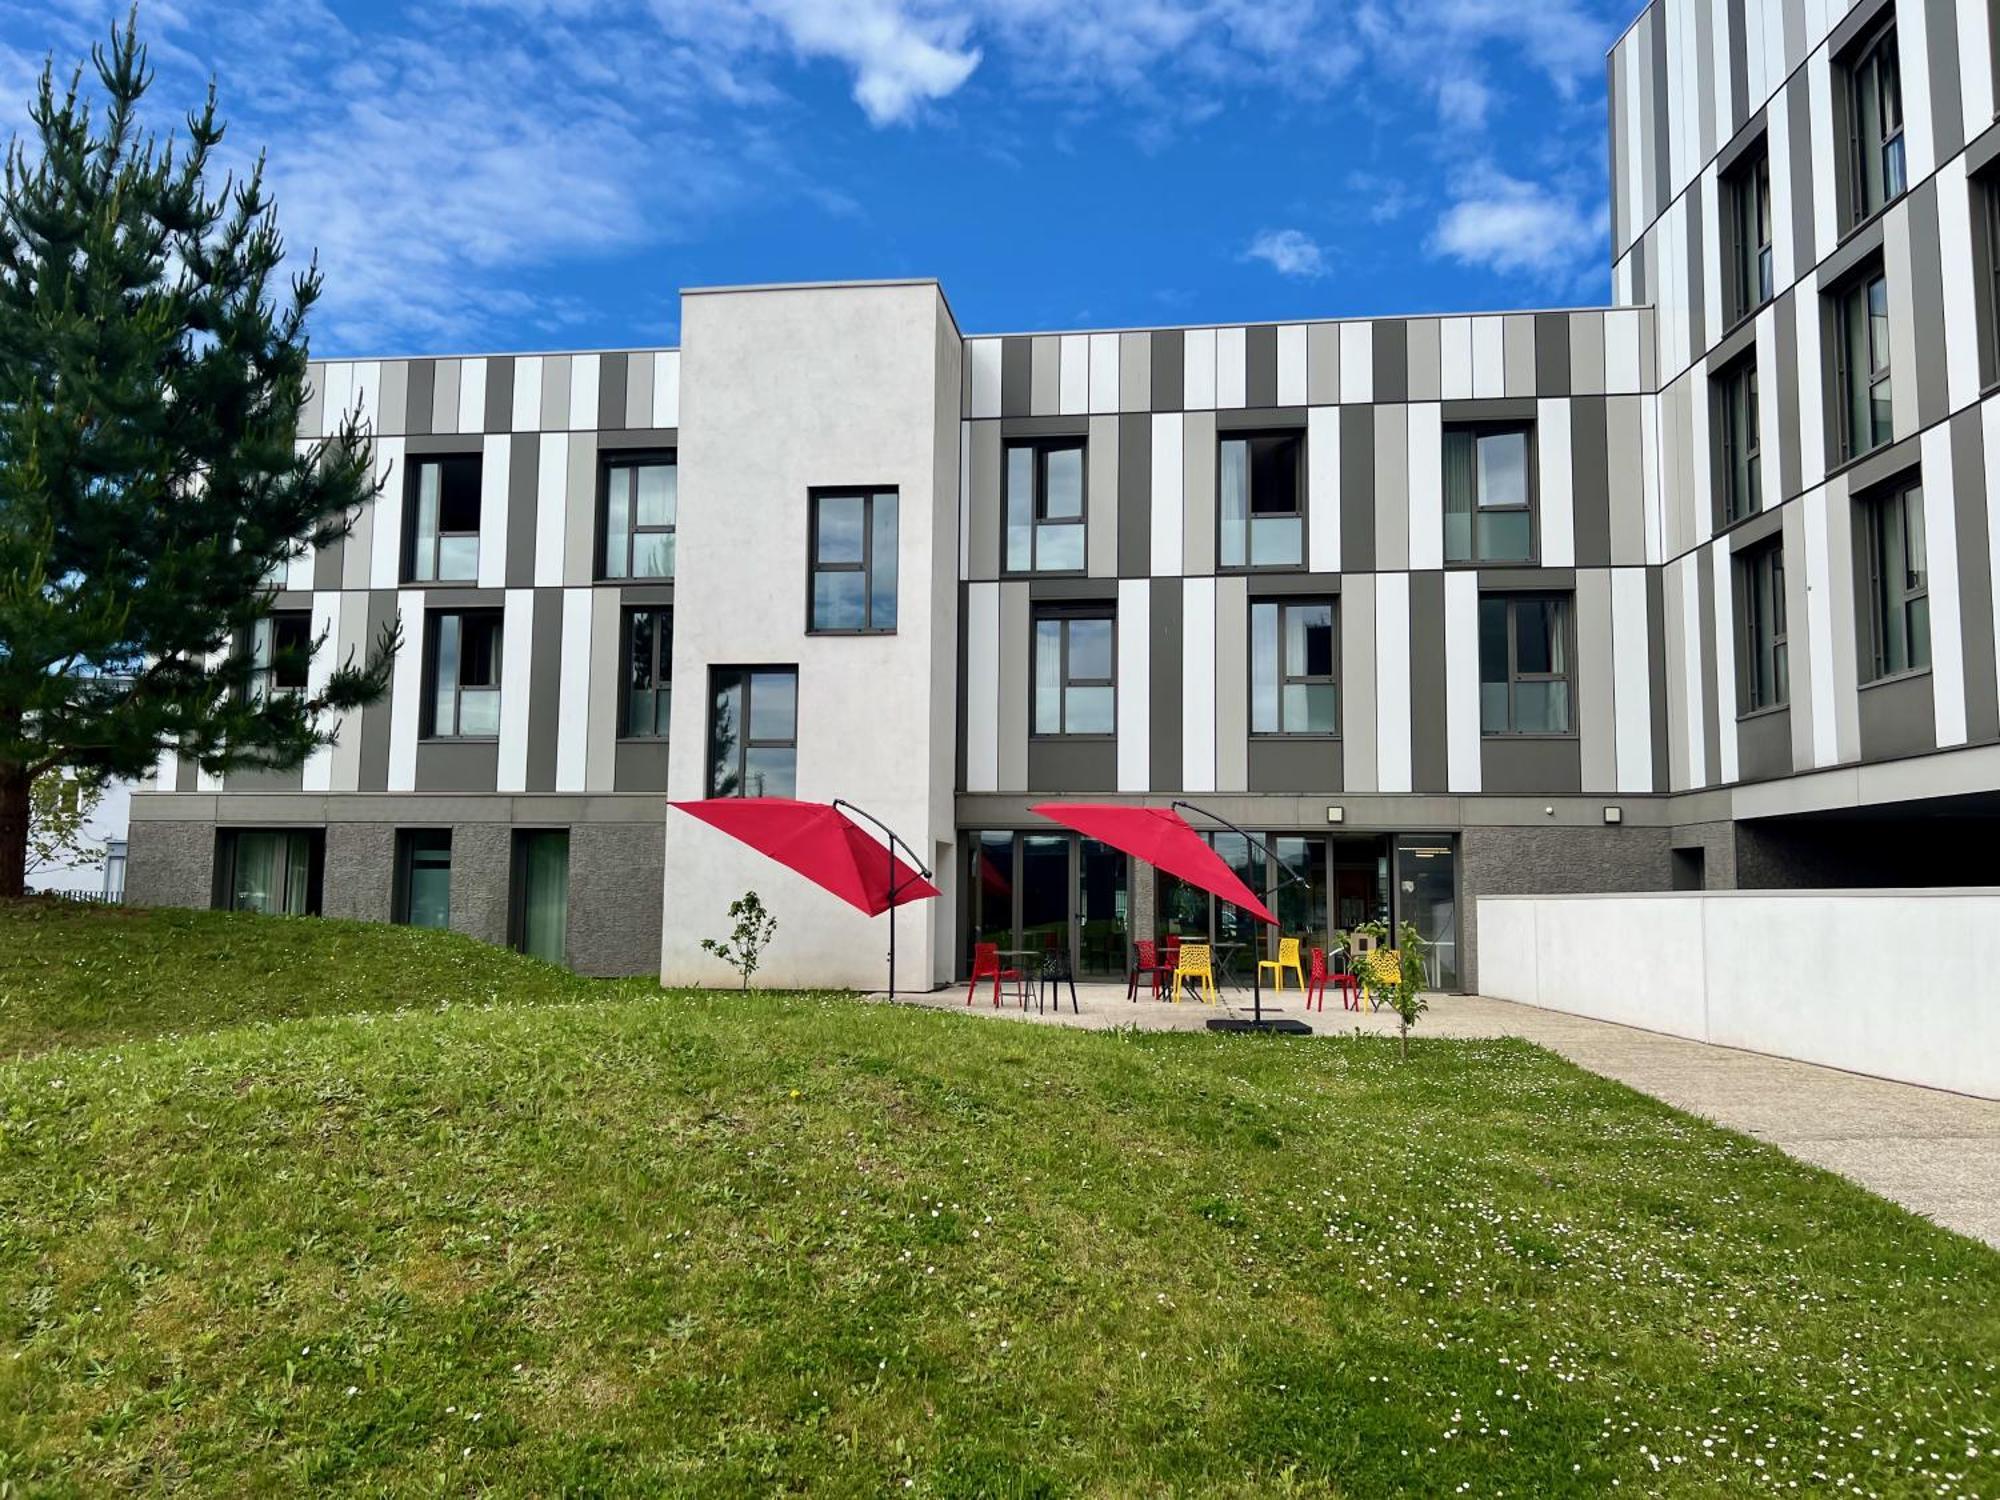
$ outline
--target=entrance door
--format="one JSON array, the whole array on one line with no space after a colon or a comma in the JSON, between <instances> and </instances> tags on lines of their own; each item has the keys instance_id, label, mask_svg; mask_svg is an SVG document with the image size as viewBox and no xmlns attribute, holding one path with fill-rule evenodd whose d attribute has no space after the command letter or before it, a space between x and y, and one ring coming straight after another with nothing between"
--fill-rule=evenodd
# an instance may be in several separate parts
<instances>
[{"instance_id":1,"label":"entrance door","mask_svg":"<svg viewBox=\"0 0 2000 1500\"><path fill-rule=\"evenodd\" d=\"M987 941L1002 949L1028 950L1031 956L1016 961L1033 967L1051 947L1068 953L1078 976L1124 976L1129 942L1129 857L1105 844L1073 834L992 830L966 835L967 880L965 972L969 972L972 945Z\"/></svg>"},{"instance_id":2,"label":"entrance door","mask_svg":"<svg viewBox=\"0 0 2000 1500\"><path fill-rule=\"evenodd\" d=\"M1396 842L1396 926L1408 920L1431 946L1428 958L1431 988L1442 990L1458 989L1456 954L1458 935L1455 846L1450 835L1400 836Z\"/></svg>"}]
</instances>

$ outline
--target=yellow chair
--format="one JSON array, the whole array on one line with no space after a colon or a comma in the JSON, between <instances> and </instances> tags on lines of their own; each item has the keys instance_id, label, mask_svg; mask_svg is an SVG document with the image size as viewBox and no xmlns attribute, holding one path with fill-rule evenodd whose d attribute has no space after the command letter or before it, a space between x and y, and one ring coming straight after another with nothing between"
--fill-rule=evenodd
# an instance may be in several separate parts
<instances>
[{"instance_id":1,"label":"yellow chair","mask_svg":"<svg viewBox=\"0 0 2000 1500\"><path fill-rule=\"evenodd\" d=\"M1259 977L1266 970L1275 971L1275 991L1282 994L1284 974L1288 970L1296 977L1300 990L1306 987L1301 961L1301 944L1298 938L1282 938L1279 945L1279 955L1275 960L1260 960L1258 964Z\"/></svg>"},{"instance_id":2,"label":"yellow chair","mask_svg":"<svg viewBox=\"0 0 2000 1500\"><path fill-rule=\"evenodd\" d=\"M1190 944L1184 943L1179 948L1171 998L1174 1004L1179 1002L1183 978L1196 980L1204 1003L1215 1004L1215 985L1212 971L1210 945L1203 943Z\"/></svg>"},{"instance_id":3,"label":"yellow chair","mask_svg":"<svg viewBox=\"0 0 2000 1500\"><path fill-rule=\"evenodd\" d=\"M1360 956L1355 967L1371 982L1364 985L1364 993L1370 1003L1370 1010L1378 1010L1391 1003L1389 998L1400 982L1401 951L1391 948L1377 948Z\"/></svg>"}]
</instances>

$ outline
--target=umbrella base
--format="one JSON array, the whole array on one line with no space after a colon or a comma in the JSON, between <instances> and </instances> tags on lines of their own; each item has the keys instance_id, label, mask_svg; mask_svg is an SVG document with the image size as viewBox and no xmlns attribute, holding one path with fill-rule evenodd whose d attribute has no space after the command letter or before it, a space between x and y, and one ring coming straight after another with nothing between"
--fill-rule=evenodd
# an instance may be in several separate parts
<instances>
[{"instance_id":1,"label":"umbrella base","mask_svg":"<svg viewBox=\"0 0 2000 1500\"><path fill-rule=\"evenodd\" d=\"M1243 1017L1213 1018L1206 1022L1207 1029L1216 1032L1240 1033L1249 1032L1265 1032L1292 1035L1313 1035L1311 1026L1301 1020L1272 1016L1259 1019Z\"/></svg>"}]
</instances>

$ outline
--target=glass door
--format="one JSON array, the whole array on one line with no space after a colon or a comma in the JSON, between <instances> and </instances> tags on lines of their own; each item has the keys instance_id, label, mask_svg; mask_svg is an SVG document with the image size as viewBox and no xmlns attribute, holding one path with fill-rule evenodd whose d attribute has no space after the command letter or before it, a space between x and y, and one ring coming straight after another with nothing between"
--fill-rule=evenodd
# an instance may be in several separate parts
<instances>
[{"instance_id":1,"label":"glass door","mask_svg":"<svg viewBox=\"0 0 2000 1500\"><path fill-rule=\"evenodd\" d=\"M1077 947L1076 966L1078 975L1104 978L1125 976L1129 947L1129 856L1094 839L1080 839L1078 845Z\"/></svg>"},{"instance_id":2,"label":"glass door","mask_svg":"<svg viewBox=\"0 0 2000 1500\"><path fill-rule=\"evenodd\" d=\"M1428 958L1431 988L1442 990L1458 989L1456 957L1458 933L1455 846L1450 835L1399 836L1396 844L1397 922L1409 921L1431 946Z\"/></svg>"},{"instance_id":3,"label":"glass door","mask_svg":"<svg viewBox=\"0 0 2000 1500\"><path fill-rule=\"evenodd\" d=\"M537 830L518 833L517 868L521 875L517 946L523 953L558 964L565 960L566 941L569 838L567 830Z\"/></svg>"}]
</instances>

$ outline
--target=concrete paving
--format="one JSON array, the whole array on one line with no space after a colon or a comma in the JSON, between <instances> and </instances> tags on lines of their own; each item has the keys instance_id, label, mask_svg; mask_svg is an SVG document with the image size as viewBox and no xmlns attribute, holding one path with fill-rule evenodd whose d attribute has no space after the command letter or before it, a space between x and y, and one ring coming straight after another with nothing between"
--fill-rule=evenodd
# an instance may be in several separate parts
<instances>
[{"instance_id":1,"label":"concrete paving","mask_svg":"<svg viewBox=\"0 0 2000 1500\"><path fill-rule=\"evenodd\" d=\"M1801 1160L1835 1172L1947 1228L2000 1248L2000 1103L1901 1084L1476 996L1438 995L1420 1024L1421 1035L1466 1038L1520 1037L1688 1112L1765 1141ZM995 1011L989 984L968 1010L981 1016L1097 1029L1134 1025L1146 1030L1199 1030L1214 1015L1249 1015L1249 993L1225 989L1220 1006L1127 999L1123 984L1077 984L1074 1014L1065 991L1060 1014L1011 1001ZM1319 1034L1394 1033L1393 1013L1341 1011L1338 995L1329 994L1327 1010L1303 1013L1295 992L1268 1005L1265 1012L1306 1019ZM965 988L899 997L898 1002L967 1011Z\"/></svg>"}]
</instances>

